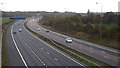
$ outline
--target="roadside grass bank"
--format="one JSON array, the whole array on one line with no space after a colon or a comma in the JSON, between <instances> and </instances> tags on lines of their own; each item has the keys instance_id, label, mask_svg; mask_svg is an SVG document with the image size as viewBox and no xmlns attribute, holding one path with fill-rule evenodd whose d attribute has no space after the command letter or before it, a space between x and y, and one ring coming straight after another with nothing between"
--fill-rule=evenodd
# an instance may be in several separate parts
<instances>
[{"instance_id":1,"label":"roadside grass bank","mask_svg":"<svg viewBox=\"0 0 120 68\"><path fill-rule=\"evenodd\" d=\"M13 21L8 17L3 17L1 23L0 21L0 25L7 23L11 21Z\"/></svg>"},{"instance_id":2,"label":"roadside grass bank","mask_svg":"<svg viewBox=\"0 0 120 68\"><path fill-rule=\"evenodd\" d=\"M6 48L6 39L5 34L6 36L6 30L3 34L2 39L2 66L8 66L9 65L8 60Z\"/></svg>"},{"instance_id":3,"label":"roadside grass bank","mask_svg":"<svg viewBox=\"0 0 120 68\"><path fill-rule=\"evenodd\" d=\"M95 59L86 55L76 51L61 44L52 40L46 38L31 30L27 25L27 23L26 23L24 24L27 30L28 30L36 36L46 42L58 49L65 53L78 60L88 65L89 66L93 67L91 68L97 68L95 67L100 68L115 68L105 63Z\"/></svg>"},{"instance_id":4,"label":"roadside grass bank","mask_svg":"<svg viewBox=\"0 0 120 68\"><path fill-rule=\"evenodd\" d=\"M13 22L17 21L15 20L11 20L7 21L4 21L2 25L2 67L5 66L9 66L8 57L7 56L6 43L6 31L8 27L12 24L13 24ZM4 20L6 20L5 18Z\"/></svg>"},{"instance_id":5,"label":"roadside grass bank","mask_svg":"<svg viewBox=\"0 0 120 68\"><path fill-rule=\"evenodd\" d=\"M63 34L76 38L90 42L97 43L95 44L100 44L102 46L110 47L115 49L119 49L120 46L117 44L120 44L120 40L119 42L118 37L120 33L118 30L119 28L117 24L117 22L113 23L110 24L109 22L100 24L100 23L95 22L99 20L95 19L97 20L94 22L91 22L87 21L86 16L85 19L85 20L83 20L84 18L83 18L80 16L71 16L69 17L62 17L48 18L40 20L39 23L41 25L46 27L44 28L48 28L54 30L52 31L58 32L62 34Z\"/></svg>"},{"instance_id":6,"label":"roadside grass bank","mask_svg":"<svg viewBox=\"0 0 120 68\"><path fill-rule=\"evenodd\" d=\"M53 28L53 27L40 24L38 25L41 25L43 27L53 31L56 32L66 35L72 37L85 41L91 42L97 44L101 45L99 46L104 46L109 47L114 49L118 49L118 51L120 46L118 45L120 42L117 42L113 40L114 41L110 40L109 41L109 42L105 40L104 41L102 40L103 41L98 40L90 39L87 38L88 35L87 34L85 38L85 36L81 37L83 36L78 36L74 34L69 33L60 31ZM117 45L115 47L112 45L111 44L111 43Z\"/></svg>"}]
</instances>

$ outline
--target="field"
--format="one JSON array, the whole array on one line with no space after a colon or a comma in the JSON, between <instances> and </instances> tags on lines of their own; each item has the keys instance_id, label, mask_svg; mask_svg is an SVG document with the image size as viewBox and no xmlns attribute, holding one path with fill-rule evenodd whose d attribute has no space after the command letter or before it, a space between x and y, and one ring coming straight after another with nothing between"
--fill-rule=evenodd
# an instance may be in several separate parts
<instances>
[{"instance_id":1,"label":"field","mask_svg":"<svg viewBox=\"0 0 120 68\"><path fill-rule=\"evenodd\" d=\"M0 20L0 25L6 23L7 23L12 20L9 19L9 17L3 17L1 21Z\"/></svg>"},{"instance_id":2,"label":"field","mask_svg":"<svg viewBox=\"0 0 120 68\"><path fill-rule=\"evenodd\" d=\"M2 25L2 34L3 32L2 39L2 66L8 66L9 65L8 60L6 49L6 45L5 47L6 43L6 35L5 37L7 27L10 25L12 20L9 19L9 17L4 17L4 19L3 17L1 22L0 20L0 25Z\"/></svg>"}]
</instances>

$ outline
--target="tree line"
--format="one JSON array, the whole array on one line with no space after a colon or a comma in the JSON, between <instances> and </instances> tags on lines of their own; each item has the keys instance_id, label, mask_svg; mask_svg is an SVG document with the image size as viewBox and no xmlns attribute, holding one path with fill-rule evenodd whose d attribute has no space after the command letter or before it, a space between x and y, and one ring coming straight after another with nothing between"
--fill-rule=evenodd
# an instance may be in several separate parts
<instances>
[{"instance_id":1,"label":"tree line","mask_svg":"<svg viewBox=\"0 0 120 68\"><path fill-rule=\"evenodd\" d=\"M43 24L41 25L49 26L54 29L58 31L65 32L63 33L68 33L72 35L79 37L77 38L82 38L84 39L96 41L101 44L107 45L111 47L118 48L118 44L120 41L118 39L119 34L120 36L120 32L118 31L120 28L120 27L117 27L120 25L118 25L120 22L119 23L120 17L119 19L120 15L118 14L116 14L112 12L108 12L103 15L96 14L92 13L87 13L87 16L82 16L80 15L67 17L63 17L49 18L43 20ZM102 39L101 41L100 39L100 34ZM100 32L101 29L101 34Z\"/></svg>"}]
</instances>

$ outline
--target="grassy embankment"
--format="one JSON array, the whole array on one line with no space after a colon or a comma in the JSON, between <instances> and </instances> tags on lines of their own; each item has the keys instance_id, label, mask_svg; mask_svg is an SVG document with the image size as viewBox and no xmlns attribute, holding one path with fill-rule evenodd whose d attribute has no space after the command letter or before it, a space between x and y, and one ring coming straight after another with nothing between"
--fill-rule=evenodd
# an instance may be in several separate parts
<instances>
[{"instance_id":1,"label":"grassy embankment","mask_svg":"<svg viewBox=\"0 0 120 68\"><path fill-rule=\"evenodd\" d=\"M88 66L92 66L92 68L94 68L95 67L96 68L96 66L98 66L103 68L109 68L110 67L108 64L104 63L86 55L78 52L59 43L52 40L50 40L36 33L37 33L28 28L27 25L25 24L25 26L29 31L32 32L32 33L44 41L52 45L53 46L56 47L58 49L64 52L65 53L73 57L73 58L78 59L80 61L88 65ZM91 61L89 62L89 61ZM91 63L91 62L93 62ZM97 67L98 68L98 67Z\"/></svg>"},{"instance_id":2,"label":"grassy embankment","mask_svg":"<svg viewBox=\"0 0 120 68\"><path fill-rule=\"evenodd\" d=\"M7 17L8 18L2 18L2 22L0 22L2 25L2 34L3 32L2 39L2 66L8 66L9 65L8 60L6 49L6 45L5 47L6 43L6 36L5 36L7 28L7 27L11 24L9 23L13 21L11 20Z\"/></svg>"},{"instance_id":3,"label":"grassy embankment","mask_svg":"<svg viewBox=\"0 0 120 68\"><path fill-rule=\"evenodd\" d=\"M49 18L42 21L44 23L40 24L42 23L39 24L46 28L52 30L56 32L60 32L59 33L74 37L80 39L88 41L95 43L100 44L104 46L105 46L117 49L119 48L118 44L120 43L118 40L118 36L120 33L119 31L118 33L118 27L119 29L118 25L112 24L103 24L89 23L85 24L87 23L83 23L79 22L79 19L78 22L76 17L69 17L67 18ZM101 31L101 40L100 37L100 29Z\"/></svg>"}]
</instances>

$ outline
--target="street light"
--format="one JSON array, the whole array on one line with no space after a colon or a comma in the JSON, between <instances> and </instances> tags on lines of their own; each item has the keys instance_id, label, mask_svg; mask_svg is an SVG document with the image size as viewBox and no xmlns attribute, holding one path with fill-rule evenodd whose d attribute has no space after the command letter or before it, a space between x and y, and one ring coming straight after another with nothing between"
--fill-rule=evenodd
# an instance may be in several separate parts
<instances>
[{"instance_id":1,"label":"street light","mask_svg":"<svg viewBox=\"0 0 120 68\"><path fill-rule=\"evenodd\" d=\"M67 27L68 31L67 29L68 33L70 34L70 22L68 17L67 19L68 25L68 29ZM68 11L64 11L66 12L70 12L71 11L67 8L63 8Z\"/></svg>"},{"instance_id":2,"label":"street light","mask_svg":"<svg viewBox=\"0 0 120 68\"><path fill-rule=\"evenodd\" d=\"M0 3L0 5L3 5L3 3Z\"/></svg>"},{"instance_id":3,"label":"street light","mask_svg":"<svg viewBox=\"0 0 120 68\"><path fill-rule=\"evenodd\" d=\"M65 12L69 12L70 10L68 8L64 8Z\"/></svg>"},{"instance_id":4,"label":"street light","mask_svg":"<svg viewBox=\"0 0 120 68\"><path fill-rule=\"evenodd\" d=\"M103 9L103 4L101 3L96 2L96 4L100 4L101 6L101 14Z\"/></svg>"},{"instance_id":5,"label":"street light","mask_svg":"<svg viewBox=\"0 0 120 68\"><path fill-rule=\"evenodd\" d=\"M102 34L102 14L103 8L103 4L101 3L96 2L96 4L100 4L101 6L101 15L100 26L100 40L101 42Z\"/></svg>"}]
</instances>

